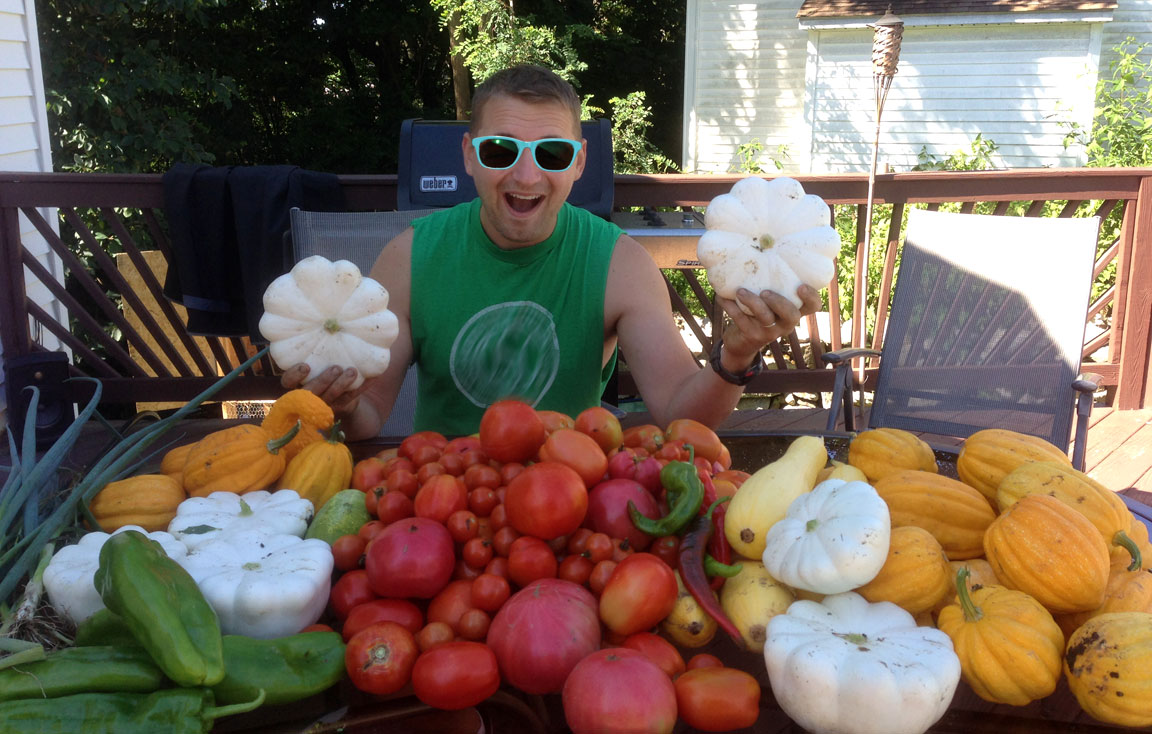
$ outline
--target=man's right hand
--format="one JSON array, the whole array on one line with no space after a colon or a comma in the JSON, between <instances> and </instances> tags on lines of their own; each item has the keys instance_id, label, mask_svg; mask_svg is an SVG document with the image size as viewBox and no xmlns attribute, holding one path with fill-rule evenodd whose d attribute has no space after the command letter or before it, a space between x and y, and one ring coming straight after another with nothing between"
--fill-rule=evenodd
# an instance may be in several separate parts
<instances>
[{"instance_id":1,"label":"man's right hand","mask_svg":"<svg viewBox=\"0 0 1152 734\"><path fill-rule=\"evenodd\" d=\"M339 415L350 415L358 405L363 386L357 389L352 388L357 378L357 371L353 368L344 368L334 365L327 368L314 377L310 376L310 367L304 363L299 363L286 370L281 377L281 385L288 390L300 388L307 389L320 397L333 408L334 412Z\"/></svg>"}]
</instances>

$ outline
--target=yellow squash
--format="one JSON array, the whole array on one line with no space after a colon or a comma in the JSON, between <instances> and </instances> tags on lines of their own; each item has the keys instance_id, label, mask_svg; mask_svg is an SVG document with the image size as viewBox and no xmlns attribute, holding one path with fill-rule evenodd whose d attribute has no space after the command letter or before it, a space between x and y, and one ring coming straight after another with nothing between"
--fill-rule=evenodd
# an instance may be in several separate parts
<instances>
[{"instance_id":1,"label":"yellow squash","mask_svg":"<svg viewBox=\"0 0 1152 734\"><path fill-rule=\"evenodd\" d=\"M299 426L294 426L284 436L274 437L259 425L243 424L212 433L197 442L187 458L183 474L184 487L190 496L202 497L216 491L240 493L265 489L282 476L285 466L285 460L282 449L297 433Z\"/></svg>"},{"instance_id":2,"label":"yellow squash","mask_svg":"<svg viewBox=\"0 0 1152 734\"><path fill-rule=\"evenodd\" d=\"M937 539L950 560L961 560L983 556L983 533L996 517L996 513L983 495L973 488L957 480L933 473L916 470L903 470L889 475L875 482L875 490L888 505L893 526L914 526L924 528Z\"/></svg>"},{"instance_id":3,"label":"yellow squash","mask_svg":"<svg viewBox=\"0 0 1152 734\"><path fill-rule=\"evenodd\" d=\"M1152 613L1152 573L1146 569L1130 570L1125 567L1113 565L1107 584L1103 603L1093 610L1056 616L1056 620L1067 636L1093 617L1108 613L1134 611Z\"/></svg>"},{"instance_id":4,"label":"yellow squash","mask_svg":"<svg viewBox=\"0 0 1152 734\"><path fill-rule=\"evenodd\" d=\"M687 589L678 571L675 572L678 588L678 595L672 611L660 624L661 630L678 646L686 648L697 648L708 644L714 638L718 625L714 618L705 611Z\"/></svg>"},{"instance_id":5,"label":"yellow squash","mask_svg":"<svg viewBox=\"0 0 1152 734\"><path fill-rule=\"evenodd\" d=\"M725 515L725 535L735 552L747 559L761 559L765 546L765 536L769 528L781 519L794 499L814 488L816 478L829 460L823 439L813 436L802 436L793 440L783 456L758 470L745 480L729 503Z\"/></svg>"},{"instance_id":6,"label":"yellow squash","mask_svg":"<svg viewBox=\"0 0 1152 734\"><path fill-rule=\"evenodd\" d=\"M1064 671L1071 691L1083 709L1094 718L1107 723L1128 727L1143 727L1152 725L1152 614L1140 612L1115 612L1094 617L1078 629L1069 639L1064 658Z\"/></svg>"},{"instance_id":7,"label":"yellow squash","mask_svg":"<svg viewBox=\"0 0 1152 734\"><path fill-rule=\"evenodd\" d=\"M720 591L720 603L725 613L740 631L748 650L755 652L762 652L765 642L768 621L775 615L785 613L796 597L789 588L772 577L760 561L740 561L742 567L740 573L726 580Z\"/></svg>"},{"instance_id":8,"label":"yellow squash","mask_svg":"<svg viewBox=\"0 0 1152 734\"><path fill-rule=\"evenodd\" d=\"M914 434L905 430L892 428L877 428L864 431L853 438L849 446L849 463L858 468L873 482L897 471L905 469L914 469L934 473L939 472L935 456L930 446Z\"/></svg>"},{"instance_id":9,"label":"yellow squash","mask_svg":"<svg viewBox=\"0 0 1152 734\"><path fill-rule=\"evenodd\" d=\"M260 426L274 436L283 435L299 421L300 429L296 435L283 449L286 461L290 461L294 457L306 446L323 440L324 434L334 426L335 418L332 408L317 395L306 389L295 389L284 394L275 401L262 421Z\"/></svg>"},{"instance_id":10,"label":"yellow squash","mask_svg":"<svg viewBox=\"0 0 1152 734\"><path fill-rule=\"evenodd\" d=\"M986 556L996 575L1005 585L1028 593L1053 613L1068 613L1093 610L1103 603L1110 568L1108 547L1099 531L1082 515L1053 497L1037 494L1025 496L1000 515L987 529L984 540Z\"/></svg>"},{"instance_id":11,"label":"yellow squash","mask_svg":"<svg viewBox=\"0 0 1152 734\"><path fill-rule=\"evenodd\" d=\"M994 504L1001 479L1021 465L1030 462L1045 461L1063 463L1070 466L1071 462L1065 453L1050 443L1041 438L1005 429L986 429L974 433L965 440L956 461L957 472L961 481L978 490Z\"/></svg>"},{"instance_id":12,"label":"yellow squash","mask_svg":"<svg viewBox=\"0 0 1152 734\"><path fill-rule=\"evenodd\" d=\"M308 444L294 457L289 460L279 483L280 488L293 489L303 498L311 501L317 512L338 492L349 488L353 469L353 458L350 450L343 442L343 434L335 425L323 441Z\"/></svg>"},{"instance_id":13,"label":"yellow squash","mask_svg":"<svg viewBox=\"0 0 1152 734\"><path fill-rule=\"evenodd\" d=\"M178 505L187 497L178 480L164 474L147 474L134 476L110 483L98 492L89 503L89 510L104 532L110 533L125 525L137 525L149 532L165 530L176 514Z\"/></svg>"},{"instance_id":14,"label":"yellow squash","mask_svg":"<svg viewBox=\"0 0 1152 734\"><path fill-rule=\"evenodd\" d=\"M1037 601L1025 593L1000 586L988 586L968 590L968 571L960 570L956 578L957 601L943 608L937 619L937 627L948 635L960 660L963 678L981 698L990 702L1022 706L1052 694L1060 678L1064 636L1051 614Z\"/></svg>"},{"instance_id":15,"label":"yellow squash","mask_svg":"<svg viewBox=\"0 0 1152 734\"><path fill-rule=\"evenodd\" d=\"M871 602L889 601L899 606L914 616L930 610L952 590L951 568L940 544L927 530L913 526L892 527L887 558L879 573L870 581L855 591Z\"/></svg>"}]
</instances>

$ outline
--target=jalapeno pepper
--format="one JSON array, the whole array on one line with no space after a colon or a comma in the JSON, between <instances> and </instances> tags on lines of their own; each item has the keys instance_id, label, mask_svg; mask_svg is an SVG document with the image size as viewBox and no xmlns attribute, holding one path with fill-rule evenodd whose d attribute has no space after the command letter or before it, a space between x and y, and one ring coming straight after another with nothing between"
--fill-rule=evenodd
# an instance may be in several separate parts
<instances>
[{"instance_id":1,"label":"jalapeno pepper","mask_svg":"<svg viewBox=\"0 0 1152 734\"><path fill-rule=\"evenodd\" d=\"M707 545L713 530L712 513L716 506L731 499L725 496L712 503L704 514L696 518L681 540L679 552L679 569L684 585L703 610L717 622L732 638L739 647L744 648L743 636L737 627L725 613L712 591L705 569L705 554Z\"/></svg>"},{"instance_id":2,"label":"jalapeno pepper","mask_svg":"<svg viewBox=\"0 0 1152 734\"><path fill-rule=\"evenodd\" d=\"M60 649L49 653L44 660L15 666L0 671L0 701L29 698L54 698L80 693L105 692L151 692L159 689L168 681L147 652L139 647L92 646Z\"/></svg>"},{"instance_id":3,"label":"jalapeno pepper","mask_svg":"<svg viewBox=\"0 0 1152 734\"><path fill-rule=\"evenodd\" d=\"M206 734L211 731L215 718L254 710L264 702L264 691L251 702L217 708L212 691L202 688L173 688L148 694L136 693L81 693L54 699L24 699L0 703L0 734L26 734L31 731L40 734L73 734L78 731L87 734L133 734L137 732L163 732L167 734Z\"/></svg>"},{"instance_id":4,"label":"jalapeno pepper","mask_svg":"<svg viewBox=\"0 0 1152 734\"><path fill-rule=\"evenodd\" d=\"M101 547L99 567L95 575L95 584L107 608L122 617L136 639L168 677L181 686L214 685L224 678L224 672L221 632L217 616L188 572L168 556L159 544L136 530L113 534Z\"/></svg>"},{"instance_id":5,"label":"jalapeno pepper","mask_svg":"<svg viewBox=\"0 0 1152 734\"><path fill-rule=\"evenodd\" d=\"M635 527L650 536L657 537L676 534L690 522L698 513L703 501L705 488L698 475L697 468L692 462L694 458L694 449L689 447L690 457L688 462L678 461L669 462L661 469L660 476L661 484L665 488L669 507L668 513L661 518L654 520L641 514L633 502L629 501L628 506L629 515Z\"/></svg>"}]
</instances>

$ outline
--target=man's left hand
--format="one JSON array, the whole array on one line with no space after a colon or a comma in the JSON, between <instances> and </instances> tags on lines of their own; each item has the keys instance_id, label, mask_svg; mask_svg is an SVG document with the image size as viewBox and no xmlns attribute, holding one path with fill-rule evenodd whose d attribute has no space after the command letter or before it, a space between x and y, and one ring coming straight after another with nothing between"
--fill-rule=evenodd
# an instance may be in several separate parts
<instances>
[{"instance_id":1,"label":"man's left hand","mask_svg":"<svg viewBox=\"0 0 1152 734\"><path fill-rule=\"evenodd\" d=\"M772 291L763 291L759 295L742 288L737 294L738 301L718 297L717 301L728 315L732 322L723 335L725 356L736 362L750 363L754 355L760 352L764 346L795 329L804 315L815 313L821 306L821 300L818 290L803 284L796 292L802 303L799 309L788 299Z\"/></svg>"}]
</instances>

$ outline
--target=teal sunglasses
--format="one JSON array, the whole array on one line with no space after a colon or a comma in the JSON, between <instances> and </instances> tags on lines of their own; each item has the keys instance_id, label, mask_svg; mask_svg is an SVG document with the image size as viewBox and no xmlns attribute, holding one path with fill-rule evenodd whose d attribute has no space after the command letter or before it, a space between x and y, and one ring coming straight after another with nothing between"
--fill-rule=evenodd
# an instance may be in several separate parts
<instances>
[{"instance_id":1,"label":"teal sunglasses","mask_svg":"<svg viewBox=\"0 0 1152 734\"><path fill-rule=\"evenodd\" d=\"M542 170L550 172L560 172L568 170L573 164L577 154L582 149L582 143L575 140L559 138L547 138L529 142L510 137L500 136L481 136L471 140L480 164L487 169L502 170L510 168L517 163L524 149L530 150L537 166Z\"/></svg>"}]
</instances>

